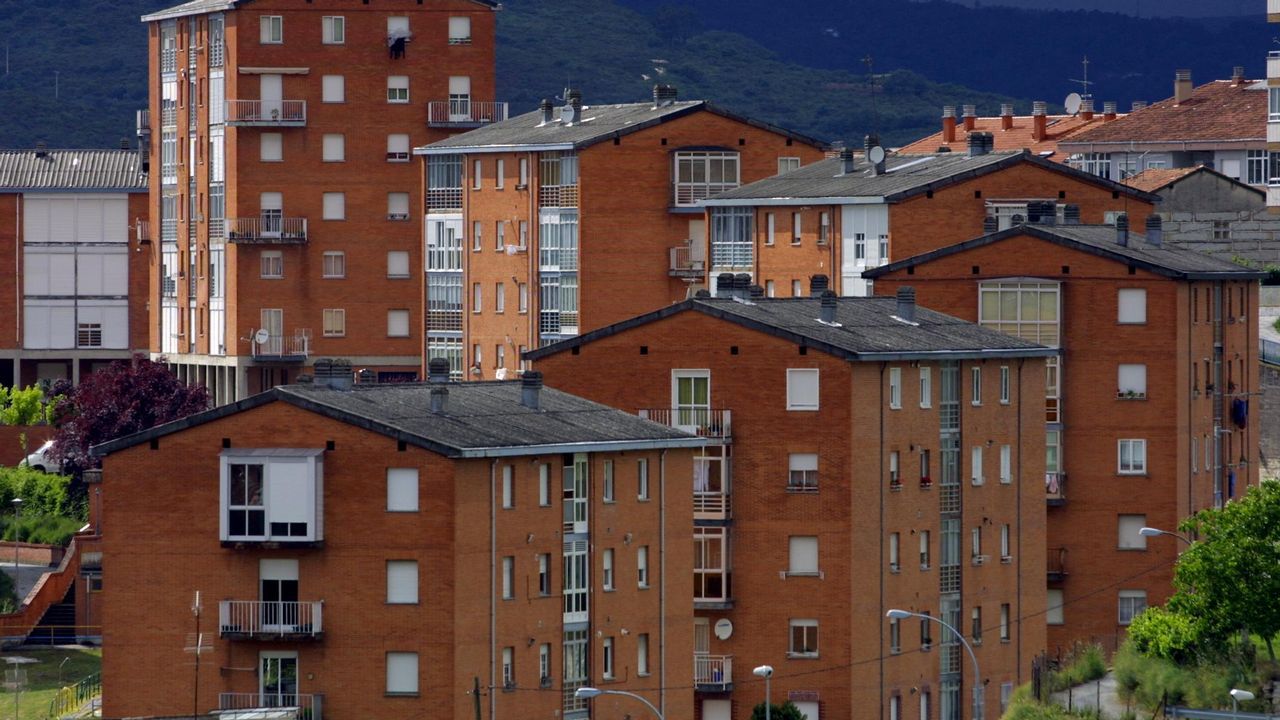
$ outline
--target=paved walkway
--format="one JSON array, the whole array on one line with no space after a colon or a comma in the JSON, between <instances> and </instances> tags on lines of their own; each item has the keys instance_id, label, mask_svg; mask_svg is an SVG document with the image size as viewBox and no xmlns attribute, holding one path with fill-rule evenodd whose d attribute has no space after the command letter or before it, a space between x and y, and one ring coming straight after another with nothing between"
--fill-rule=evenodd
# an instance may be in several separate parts
<instances>
[{"instance_id":1,"label":"paved walkway","mask_svg":"<svg viewBox=\"0 0 1280 720\"><path fill-rule=\"evenodd\" d=\"M57 569L44 565L31 565L19 564L17 576L17 595L20 601L25 598L44 573ZM12 578L14 577L14 565L11 558L7 563L0 557L0 570L2 570Z\"/></svg>"},{"instance_id":2,"label":"paved walkway","mask_svg":"<svg viewBox=\"0 0 1280 720\"><path fill-rule=\"evenodd\" d=\"M1102 679L1074 687L1069 690L1053 694L1052 699L1061 706L1076 710L1083 709L1094 709L1101 705L1103 717L1112 720L1119 720L1126 712L1126 704L1118 695L1117 683L1112 673L1108 673Z\"/></svg>"}]
</instances>

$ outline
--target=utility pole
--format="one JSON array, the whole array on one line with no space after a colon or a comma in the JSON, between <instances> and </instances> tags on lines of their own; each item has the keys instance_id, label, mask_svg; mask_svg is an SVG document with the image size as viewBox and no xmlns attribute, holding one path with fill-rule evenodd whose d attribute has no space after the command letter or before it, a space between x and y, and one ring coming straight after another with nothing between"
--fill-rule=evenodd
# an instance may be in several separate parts
<instances>
[{"instance_id":1,"label":"utility pole","mask_svg":"<svg viewBox=\"0 0 1280 720\"><path fill-rule=\"evenodd\" d=\"M212 645L205 645L203 635L200 630L202 606L200 597L201 593L197 589L191 609L195 620L195 632L193 638L189 640L188 646L183 649L187 652L193 653L195 657L193 692L192 719L194 720L199 717L198 707L199 699L198 693L199 687L200 654L213 650Z\"/></svg>"}]
</instances>

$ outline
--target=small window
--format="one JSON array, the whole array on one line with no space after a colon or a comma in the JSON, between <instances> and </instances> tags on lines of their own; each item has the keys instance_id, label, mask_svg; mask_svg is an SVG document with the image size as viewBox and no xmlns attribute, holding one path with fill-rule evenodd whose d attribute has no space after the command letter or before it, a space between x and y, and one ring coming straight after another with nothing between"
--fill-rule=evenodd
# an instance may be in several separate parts
<instances>
[{"instance_id":1,"label":"small window","mask_svg":"<svg viewBox=\"0 0 1280 720\"><path fill-rule=\"evenodd\" d=\"M819 371L815 369L787 369L786 373L787 383L787 411L819 411Z\"/></svg>"},{"instance_id":2,"label":"small window","mask_svg":"<svg viewBox=\"0 0 1280 720\"><path fill-rule=\"evenodd\" d=\"M528 312L528 307L529 295L527 283L518 283L518 312L524 314Z\"/></svg>"},{"instance_id":3,"label":"small window","mask_svg":"<svg viewBox=\"0 0 1280 720\"><path fill-rule=\"evenodd\" d=\"M932 633L933 629L930 617L930 612L921 613L926 617L922 617L919 622L919 627L920 643L923 650L932 647ZM922 713L924 709L924 705L922 702ZM925 715L922 715L922 719Z\"/></svg>"},{"instance_id":4,"label":"small window","mask_svg":"<svg viewBox=\"0 0 1280 720\"><path fill-rule=\"evenodd\" d=\"M982 368L976 366L971 368L971 404L979 407L982 403Z\"/></svg>"},{"instance_id":5,"label":"small window","mask_svg":"<svg viewBox=\"0 0 1280 720\"><path fill-rule=\"evenodd\" d=\"M410 198L409 193L405 192L391 192L387 194L387 219L393 221L406 221L410 219L410 214L409 210Z\"/></svg>"},{"instance_id":6,"label":"small window","mask_svg":"<svg viewBox=\"0 0 1280 720\"><path fill-rule=\"evenodd\" d=\"M891 409L901 409L901 368L894 367L889 369L889 405Z\"/></svg>"},{"instance_id":7,"label":"small window","mask_svg":"<svg viewBox=\"0 0 1280 720\"><path fill-rule=\"evenodd\" d=\"M818 538L814 536L790 536L789 541L789 562L788 575L819 575L818 552Z\"/></svg>"},{"instance_id":8,"label":"small window","mask_svg":"<svg viewBox=\"0 0 1280 720\"><path fill-rule=\"evenodd\" d=\"M798 212L792 212L792 231L791 244L798 245L802 242L802 213Z\"/></svg>"},{"instance_id":9,"label":"small window","mask_svg":"<svg viewBox=\"0 0 1280 720\"><path fill-rule=\"evenodd\" d=\"M971 482L973 486L981 485L985 482L983 462L984 464L984 448L980 445L971 447Z\"/></svg>"},{"instance_id":10,"label":"small window","mask_svg":"<svg viewBox=\"0 0 1280 720\"><path fill-rule=\"evenodd\" d=\"M1121 590L1118 597L1119 611L1118 621L1120 625L1129 625L1133 619L1147 608L1147 592L1142 590Z\"/></svg>"},{"instance_id":11,"label":"small window","mask_svg":"<svg viewBox=\"0 0 1280 720\"><path fill-rule=\"evenodd\" d=\"M1063 609L1064 603L1063 590L1050 588L1047 592L1047 602L1046 623L1049 625L1060 625L1064 624L1064 614Z\"/></svg>"},{"instance_id":12,"label":"small window","mask_svg":"<svg viewBox=\"0 0 1280 720\"><path fill-rule=\"evenodd\" d=\"M410 317L409 309L394 309L387 312L387 333L388 337L409 337Z\"/></svg>"},{"instance_id":13,"label":"small window","mask_svg":"<svg viewBox=\"0 0 1280 720\"><path fill-rule=\"evenodd\" d=\"M789 471L787 488L788 492L816 492L818 488L818 455L814 453L790 453L789 458Z\"/></svg>"},{"instance_id":14,"label":"small window","mask_svg":"<svg viewBox=\"0 0 1280 720\"><path fill-rule=\"evenodd\" d=\"M505 510L515 508L514 467L510 465L504 465L502 468L502 482L501 486L502 498L502 506Z\"/></svg>"},{"instance_id":15,"label":"small window","mask_svg":"<svg viewBox=\"0 0 1280 720\"><path fill-rule=\"evenodd\" d=\"M409 102L409 80L408 76L389 76L387 79L387 99L388 103L404 104Z\"/></svg>"},{"instance_id":16,"label":"small window","mask_svg":"<svg viewBox=\"0 0 1280 720\"><path fill-rule=\"evenodd\" d=\"M830 234L831 230L830 223L830 214L825 211L819 212L819 227L818 242L824 244L830 240Z\"/></svg>"},{"instance_id":17,"label":"small window","mask_svg":"<svg viewBox=\"0 0 1280 720\"><path fill-rule=\"evenodd\" d=\"M471 18L466 16L457 16L449 18L448 28L449 32L448 40L450 45L470 44L472 39L471 22Z\"/></svg>"},{"instance_id":18,"label":"small window","mask_svg":"<svg viewBox=\"0 0 1280 720\"><path fill-rule=\"evenodd\" d=\"M551 502L550 485L550 464L543 463L539 465L539 479L538 483L539 501L539 506L544 507L549 507Z\"/></svg>"},{"instance_id":19,"label":"small window","mask_svg":"<svg viewBox=\"0 0 1280 720\"><path fill-rule=\"evenodd\" d=\"M1145 550L1147 546L1147 538L1140 533L1141 528L1146 527L1146 515L1133 514L1131 515L1120 515L1118 519L1118 548L1126 550Z\"/></svg>"},{"instance_id":20,"label":"small window","mask_svg":"<svg viewBox=\"0 0 1280 720\"><path fill-rule=\"evenodd\" d=\"M386 694L416 696L419 690L418 667L418 652L387 652L386 657Z\"/></svg>"},{"instance_id":21,"label":"small window","mask_svg":"<svg viewBox=\"0 0 1280 720\"><path fill-rule=\"evenodd\" d=\"M1145 398L1147 394L1146 371L1146 364L1119 364L1118 369L1118 397L1123 398L1136 399Z\"/></svg>"},{"instance_id":22,"label":"small window","mask_svg":"<svg viewBox=\"0 0 1280 720\"><path fill-rule=\"evenodd\" d=\"M892 450L889 454L889 476L890 488L895 490L901 488L900 463L900 455L898 450Z\"/></svg>"},{"instance_id":23,"label":"small window","mask_svg":"<svg viewBox=\"0 0 1280 720\"><path fill-rule=\"evenodd\" d=\"M386 562L387 604L415 604L419 603L418 594L418 562L411 560L392 560Z\"/></svg>"},{"instance_id":24,"label":"small window","mask_svg":"<svg viewBox=\"0 0 1280 720\"><path fill-rule=\"evenodd\" d=\"M519 222L518 249L523 250L528 249L529 229L528 222L523 220Z\"/></svg>"},{"instance_id":25,"label":"small window","mask_svg":"<svg viewBox=\"0 0 1280 720\"><path fill-rule=\"evenodd\" d=\"M891 573L898 573L900 569L900 535L897 531L889 534L888 552L889 560L889 568Z\"/></svg>"},{"instance_id":26,"label":"small window","mask_svg":"<svg viewBox=\"0 0 1280 720\"><path fill-rule=\"evenodd\" d=\"M649 588L648 560L648 545L637 548L637 586L640 588Z\"/></svg>"},{"instance_id":27,"label":"small window","mask_svg":"<svg viewBox=\"0 0 1280 720\"><path fill-rule=\"evenodd\" d=\"M1011 630L1010 626L1011 616L1011 605L1007 603L1003 603L1000 607L1000 621L999 626L1001 642L1009 642L1011 635ZM1061 590L1049 590L1049 615L1051 615L1055 608L1053 601L1053 594L1057 592L1057 599L1056 608L1058 615L1058 622L1054 623L1047 619L1047 624L1061 624Z\"/></svg>"},{"instance_id":28,"label":"small window","mask_svg":"<svg viewBox=\"0 0 1280 720\"><path fill-rule=\"evenodd\" d=\"M643 458L637 460L637 500L650 500L649 468L647 459Z\"/></svg>"},{"instance_id":29,"label":"small window","mask_svg":"<svg viewBox=\"0 0 1280 720\"><path fill-rule=\"evenodd\" d=\"M814 619L793 619L789 621L790 637L788 655L792 657L819 657L818 634L818 621Z\"/></svg>"},{"instance_id":30,"label":"small window","mask_svg":"<svg viewBox=\"0 0 1280 720\"><path fill-rule=\"evenodd\" d=\"M1010 534L1011 528L1009 524L1002 524L1000 531L1000 555L1002 562L1008 562L1012 559L1011 550L1011 536Z\"/></svg>"},{"instance_id":31,"label":"small window","mask_svg":"<svg viewBox=\"0 0 1280 720\"><path fill-rule=\"evenodd\" d=\"M263 251L260 260L260 277L264 279L278 279L283 278L283 256L281 251Z\"/></svg>"},{"instance_id":32,"label":"small window","mask_svg":"<svg viewBox=\"0 0 1280 720\"><path fill-rule=\"evenodd\" d=\"M931 408L932 404L932 397L931 368L922 366L919 370L919 407L926 409Z\"/></svg>"},{"instance_id":33,"label":"small window","mask_svg":"<svg viewBox=\"0 0 1280 720\"><path fill-rule=\"evenodd\" d=\"M483 166L482 161L478 159L473 161L472 184L472 189L479 190L482 186L482 170Z\"/></svg>"},{"instance_id":34,"label":"small window","mask_svg":"<svg viewBox=\"0 0 1280 720\"><path fill-rule=\"evenodd\" d=\"M765 291L766 297L772 298L776 296L775 284L774 280L767 280L765 284Z\"/></svg>"},{"instance_id":35,"label":"small window","mask_svg":"<svg viewBox=\"0 0 1280 720\"><path fill-rule=\"evenodd\" d=\"M783 174L798 169L801 165L801 159L798 157L785 157L779 157L777 166L778 170L778 174Z\"/></svg>"},{"instance_id":36,"label":"small window","mask_svg":"<svg viewBox=\"0 0 1280 720\"><path fill-rule=\"evenodd\" d=\"M978 558L983 557L983 546L981 526L977 526L972 529L971 534L971 556L976 562Z\"/></svg>"},{"instance_id":37,"label":"small window","mask_svg":"<svg viewBox=\"0 0 1280 720\"><path fill-rule=\"evenodd\" d=\"M766 218L766 233L765 244L771 246L775 244L776 232L776 216L774 212L767 212L765 216Z\"/></svg>"},{"instance_id":38,"label":"small window","mask_svg":"<svg viewBox=\"0 0 1280 720\"><path fill-rule=\"evenodd\" d=\"M1146 307L1147 298L1145 289L1122 288L1118 290L1118 322L1122 324L1141 324L1146 323L1147 316Z\"/></svg>"},{"instance_id":39,"label":"small window","mask_svg":"<svg viewBox=\"0 0 1280 720\"><path fill-rule=\"evenodd\" d=\"M640 676L648 676L650 673L649 658L649 633L640 633L637 637L637 674Z\"/></svg>"},{"instance_id":40,"label":"small window","mask_svg":"<svg viewBox=\"0 0 1280 720\"><path fill-rule=\"evenodd\" d=\"M502 599L507 600L514 599L515 571L514 564L515 560L513 556L504 556L501 562L501 595Z\"/></svg>"},{"instance_id":41,"label":"small window","mask_svg":"<svg viewBox=\"0 0 1280 720\"><path fill-rule=\"evenodd\" d=\"M345 336L345 309L323 309L323 336L328 337L341 337Z\"/></svg>"},{"instance_id":42,"label":"small window","mask_svg":"<svg viewBox=\"0 0 1280 720\"><path fill-rule=\"evenodd\" d=\"M803 289L802 281L798 280L793 280L791 284L792 290L792 297L804 297L805 295Z\"/></svg>"},{"instance_id":43,"label":"small window","mask_svg":"<svg viewBox=\"0 0 1280 720\"><path fill-rule=\"evenodd\" d=\"M920 566L922 570L928 570L930 566L930 533L927 529L919 532L919 550Z\"/></svg>"},{"instance_id":44,"label":"small window","mask_svg":"<svg viewBox=\"0 0 1280 720\"><path fill-rule=\"evenodd\" d=\"M388 251L387 256L387 278L401 279L410 277L409 266L409 251Z\"/></svg>"},{"instance_id":45,"label":"small window","mask_svg":"<svg viewBox=\"0 0 1280 720\"><path fill-rule=\"evenodd\" d=\"M515 689L514 656L514 647L507 646L502 649L502 677L503 687L507 689Z\"/></svg>"},{"instance_id":46,"label":"small window","mask_svg":"<svg viewBox=\"0 0 1280 720\"><path fill-rule=\"evenodd\" d=\"M322 19L322 44L341 44L345 43L345 17L341 16L324 16Z\"/></svg>"},{"instance_id":47,"label":"small window","mask_svg":"<svg viewBox=\"0 0 1280 720\"><path fill-rule=\"evenodd\" d=\"M417 512L419 508L418 500L419 492L419 477L417 468L388 468L386 472L387 494L387 512Z\"/></svg>"},{"instance_id":48,"label":"small window","mask_svg":"<svg viewBox=\"0 0 1280 720\"><path fill-rule=\"evenodd\" d=\"M540 596L549 596L551 593L551 558L550 554L540 554L538 557L538 591Z\"/></svg>"},{"instance_id":49,"label":"small window","mask_svg":"<svg viewBox=\"0 0 1280 720\"><path fill-rule=\"evenodd\" d=\"M1003 484L1011 484L1012 478L1012 459L1011 446L1007 444L1001 446L1000 451L1000 482Z\"/></svg>"},{"instance_id":50,"label":"small window","mask_svg":"<svg viewBox=\"0 0 1280 720\"><path fill-rule=\"evenodd\" d=\"M259 138L260 161L265 162L279 162L283 161L282 133L262 133Z\"/></svg>"},{"instance_id":51,"label":"small window","mask_svg":"<svg viewBox=\"0 0 1280 720\"><path fill-rule=\"evenodd\" d=\"M518 165L518 173L519 173L517 189L523 189L528 186L529 178L529 160L525 157L520 157Z\"/></svg>"},{"instance_id":52,"label":"small window","mask_svg":"<svg viewBox=\"0 0 1280 720\"><path fill-rule=\"evenodd\" d=\"M479 251L482 249L483 239L483 223L480 221L473 221L472 226L472 247L473 251Z\"/></svg>"},{"instance_id":53,"label":"small window","mask_svg":"<svg viewBox=\"0 0 1280 720\"><path fill-rule=\"evenodd\" d=\"M603 495L602 502L609 503L615 502L614 463L611 459L603 461Z\"/></svg>"},{"instance_id":54,"label":"small window","mask_svg":"<svg viewBox=\"0 0 1280 720\"><path fill-rule=\"evenodd\" d=\"M980 606L974 606L971 611L971 635L972 639L975 644L981 644L983 631L982 624L982 614Z\"/></svg>"},{"instance_id":55,"label":"small window","mask_svg":"<svg viewBox=\"0 0 1280 720\"><path fill-rule=\"evenodd\" d=\"M1009 404L1011 401L1010 371L1009 366L1001 366L1000 371L1000 404Z\"/></svg>"},{"instance_id":56,"label":"small window","mask_svg":"<svg viewBox=\"0 0 1280 720\"><path fill-rule=\"evenodd\" d=\"M502 220L497 220L495 223L495 250L501 252L505 250L505 229L506 223Z\"/></svg>"},{"instance_id":57,"label":"small window","mask_svg":"<svg viewBox=\"0 0 1280 720\"><path fill-rule=\"evenodd\" d=\"M329 279L339 279L345 277L345 252L341 251L327 251L323 253L322 264L322 277Z\"/></svg>"},{"instance_id":58,"label":"small window","mask_svg":"<svg viewBox=\"0 0 1280 720\"><path fill-rule=\"evenodd\" d=\"M1146 474L1146 439L1120 439L1118 443L1118 474Z\"/></svg>"},{"instance_id":59,"label":"small window","mask_svg":"<svg viewBox=\"0 0 1280 720\"><path fill-rule=\"evenodd\" d=\"M495 283L495 313L505 313L505 283L501 282Z\"/></svg>"},{"instance_id":60,"label":"small window","mask_svg":"<svg viewBox=\"0 0 1280 720\"><path fill-rule=\"evenodd\" d=\"M386 158L388 162L408 162L410 159L410 142L409 135L405 134L389 134L387 137L387 143Z\"/></svg>"},{"instance_id":61,"label":"small window","mask_svg":"<svg viewBox=\"0 0 1280 720\"><path fill-rule=\"evenodd\" d=\"M341 103L345 102L345 77L341 75L324 75L322 78L322 103Z\"/></svg>"},{"instance_id":62,"label":"small window","mask_svg":"<svg viewBox=\"0 0 1280 720\"><path fill-rule=\"evenodd\" d=\"M477 282L478 283L473 283L472 302L472 307L471 309L473 313L478 313L482 312L483 304L482 284Z\"/></svg>"},{"instance_id":63,"label":"small window","mask_svg":"<svg viewBox=\"0 0 1280 720\"><path fill-rule=\"evenodd\" d=\"M614 550L610 548L603 551L602 558L602 586L604 591L611 591L615 590L614 581Z\"/></svg>"},{"instance_id":64,"label":"small window","mask_svg":"<svg viewBox=\"0 0 1280 720\"><path fill-rule=\"evenodd\" d=\"M260 44L283 44L283 20L282 16L274 15L265 15L260 17Z\"/></svg>"},{"instance_id":65,"label":"small window","mask_svg":"<svg viewBox=\"0 0 1280 720\"><path fill-rule=\"evenodd\" d=\"M494 180L496 189L503 189L505 186L505 160L501 158L496 160Z\"/></svg>"},{"instance_id":66,"label":"small window","mask_svg":"<svg viewBox=\"0 0 1280 720\"><path fill-rule=\"evenodd\" d=\"M339 192L327 192L323 194L323 213L322 218L325 220L345 220L345 193Z\"/></svg>"}]
</instances>

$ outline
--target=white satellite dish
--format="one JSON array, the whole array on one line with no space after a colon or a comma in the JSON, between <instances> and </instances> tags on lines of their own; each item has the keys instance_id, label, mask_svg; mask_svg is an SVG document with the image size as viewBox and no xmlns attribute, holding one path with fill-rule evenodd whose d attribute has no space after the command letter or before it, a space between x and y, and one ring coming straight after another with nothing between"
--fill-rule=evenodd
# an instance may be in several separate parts
<instances>
[{"instance_id":1,"label":"white satellite dish","mask_svg":"<svg viewBox=\"0 0 1280 720\"><path fill-rule=\"evenodd\" d=\"M867 153L868 159L872 164L878 164L884 161L886 154L883 147L878 145L870 148Z\"/></svg>"},{"instance_id":2,"label":"white satellite dish","mask_svg":"<svg viewBox=\"0 0 1280 720\"><path fill-rule=\"evenodd\" d=\"M1064 105L1066 112L1070 115L1074 115L1079 112L1082 105L1082 96L1078 93L1072 92L1064 99Z\"/></svg>"},{"instance_id":3,"label":"white satellite dish","mask_svg":"<svg viewBox=\"0 0 1280 720\"><path fill-rule=\"evenodd\" d=\"M254 341L260 345L264 345L270 341L270 333L265 329L258 329L254 335Z\"/></svg>"},{"instance_id":4,"label":"white satellite dish","mask_svg":"<svg viewBox=\"0 0 1280 720\"><path fill-rule=\"evenodd\" d=\"M717 638L721 640L726 640L732 635L733 629L732 622L726 618L718 619L714 626L714 633Z\"/></svg>"}]
</instances>

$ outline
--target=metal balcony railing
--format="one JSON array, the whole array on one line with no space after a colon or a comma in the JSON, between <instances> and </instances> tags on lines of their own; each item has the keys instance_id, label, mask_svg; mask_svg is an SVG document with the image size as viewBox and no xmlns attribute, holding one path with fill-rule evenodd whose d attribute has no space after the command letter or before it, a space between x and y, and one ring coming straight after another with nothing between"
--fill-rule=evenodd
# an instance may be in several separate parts
<instances>
[{"instance_id":1,"label":"metal balcony railing","mask_svg":"<svg viewBox=\"0 0 1280 720\"><path fill-rule=\"evenodd\" d=\"M219 693L219 710L254 710L261 709L282 710L291 709L297 712L292 716L301 720L322 720L323 695L294 693ZM246 713L244 717L260 717ZM269 717L276 718L279 714L273 713Z\"/></svg>"},{"instance_id":2,"label":"metal balcony railing","mask_svg":"<svg viewBox=\"0 0 1280 720\"><path fill-rule=\"evenodd\" d=\"M231 125L250 126L264 126L297 127L306 125L307 113L307 104L305 100L285 100L273 101L251 100L226 100L226 123Z\"/></svg>"},{"instance_id":3,"label":"metal balcony railing","mask_svg":"<svg viewBox=\"0 0 1280 720\"><path fill-rule=\"evenodd\" d=\"M694 519L725 519L730 513L730 494L726 492L694 491Z\"/></svg>"},{"instance_id":4,"label":"metal balcony railing","mask_svg":"<svg viewBox=\"0 0 1280 720\"><path fill-rule=\"evenodd\" d=\"M669 275L675 277L688 277L699 278L703 276L705 271L705 261L701 256L701 248L698 248L695 256L695 249L689 244L669 248Z\"/></svg>"},{"instance_id":5,"label":"metal balcony railing","mask_svg":"<svg viewBox=\"0 0 1280 720\"><path fill-rule=\"evenodd\" d=\"M539 207L577 207L579 203L579 187L576 183L571 185L544 185L539 187Z\"/></svg>"},{"instance_id":6,"label":"metal balcony railing","mask_svg":"<svg viewBox=\"0 0 1280 720\"><path fill-rule=\"evenodd\" d=\"M1045 476L1046 498L1049 505L1060 505L1064 503L1066 499L1065 484L1066 486L1067 477L1065 473L1057 472L1046 472Z\"/></svg>"},{"instance_id":7,"label":"metal balcony railing","mask_svg":"<svg viewBox=\"0 0 1280 720\"><path fill-rule=\"evenodd\" d=\"M177 52L176 48L167 48L161 50L161 72L176 72L177 60Z\"/></svg>"},{"instance_id":8,"label":"metal balcony railing","mask_svg":"<svg viewBox=\"0 0 1280 720\"><path fill-rule=\"evenodd\" d=\"M474 127L508 120L508 104L504 102L464 100L456 100L432 101L428 103L428 125L432 127Z\"/></svg>"},{"instance_id":9,"label":"metal balcony railing","mask_svg":"<svg viewBox=\"0 0 1280 720\"><path fill-rule=\"evenodd\" d=\"M703 437L729 439L732 435L731 409L697 408L650 408L637 411L640 417Z\"/></svg>"},{"instance_id":10,"label":"metal balcony railing","mask_svg":"<svg viewBox=\"0 0 1280 720\"><path fill-rule=\"evenodd\" d=\"M322 621L323 601L305 602L223 600L219 604L219 622L220 636L228 638L245 638L316 639L323 633Z\"/></svg>"},{"instance_id":11,"label":"metal balcony railing","mask_svg":"<svg viewBox=\"0 0 1280 720\"><path fill-rule=\"evenodd\" d=\"M440 210L462 209L462 187L432 187L427 189L426 196L427 209Z\"/></svg>"},{"instance_id":12,"label":"metal balcony railing","mask_svg":"<svg viewBox=\"0 0 1280 720\"><path fill-rule=\"evenodd\" d=\"M262 360L299 361L305 360L309 355L310 351L311 329L298 329L291 335L268 334L266 342L258 343L256 338L251 340L253 358Z\"/></svg>"},{"instance_id":13,"label":"metal balcony railing","mask_svg":"<svg viewBox=\"0 0 1280 720\"><path fill-rule=\"evenodd\" d=\"M732 655L714 655L695 653L694 658L694 665L695 685L697 689L716 691L732 689Z\"/></svg>"},{"instance_id":14,"label":"metal balcony railing","mask_svg":"<svg viewBox=\"0 0 1280 720\"><path fill-rule=\"evenodd\" d=\"M307 218L299 218L263 216L247 218L229 218L225 219L226 239L231 242L246 244L282 244L305 243L307 239Z\"/></svg>"}]
</instances>

